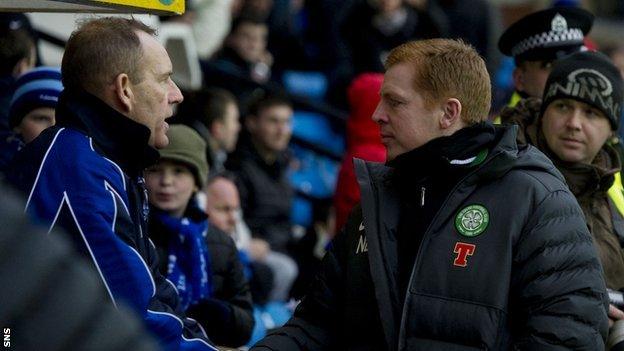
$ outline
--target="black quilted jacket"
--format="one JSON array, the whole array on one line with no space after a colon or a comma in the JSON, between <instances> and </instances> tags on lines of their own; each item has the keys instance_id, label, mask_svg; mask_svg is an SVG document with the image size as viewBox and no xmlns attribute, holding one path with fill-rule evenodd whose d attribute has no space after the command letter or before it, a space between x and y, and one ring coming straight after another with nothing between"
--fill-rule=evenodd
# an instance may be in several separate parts
<instances>
[{"instance_id":1,"label":"black quilted jacket","mask_svg":"<svg viewBox=\"0 0 624 351\"><path fill-rule=\"evenodd\" d=\"M551 162L538 150L529 146L519 150L516 144L516 127L497 127L497 141L485 160L455 186L433 219L422 239L404 301L399 301L396 280L396 241L394 237L398 221L398 190L388 180L394 170L386 166L356 160L356 170L362 193L362 208L355 210L343 232L335 239L312 288L298 307L293 318L284 326L256 344L253 350L558 350L570 349L603 350L607 331L607 305L605 287L599 262L579 206ZM489 216L485 230L477 236L461 236L456 221L465 207L477 204L487 209Z\"/></svg>"}]
</instances>

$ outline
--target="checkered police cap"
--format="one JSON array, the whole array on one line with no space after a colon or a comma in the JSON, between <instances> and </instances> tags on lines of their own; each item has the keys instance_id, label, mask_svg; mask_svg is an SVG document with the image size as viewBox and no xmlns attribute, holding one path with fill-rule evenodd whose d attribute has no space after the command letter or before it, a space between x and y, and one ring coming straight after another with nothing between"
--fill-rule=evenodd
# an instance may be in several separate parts
<instances>
[{"instance_id":1,"label":"checkered police cap","mask_svg":"<svg viewBox=\"0 0 624 351\"><path fill-rule=\"evenodd\" d=\"M589 31L593 23L594 15L582 9L574 7L556 7L533 13L512 24L503 34L498 43L500 51L505 55L514 57L516 61L531 60L540 60L549 61L557 59L574 52L582 51L584 47L583 42L584 37Z\"/></svg>"}]
</instances>

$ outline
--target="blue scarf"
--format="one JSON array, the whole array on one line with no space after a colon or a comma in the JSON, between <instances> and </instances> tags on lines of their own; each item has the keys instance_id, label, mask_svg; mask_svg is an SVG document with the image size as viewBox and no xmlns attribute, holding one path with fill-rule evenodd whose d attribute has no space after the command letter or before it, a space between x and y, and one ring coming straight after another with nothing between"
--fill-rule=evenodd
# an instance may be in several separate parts
<instances>
[{"instance_id":1,"label":"blue scarf","mask_svg":"<svg viewBox=\"0 0 624 351\"><path fill-rule=\"evenodd\" d=\"M205 239L205 235L208 228L207 219L200 222L193 222L186 218L176 219L160 211L153 211L158 220L172 233L169 240L167 277L177 288L183 309L185 309L212 295L212 273L210 256Z\"/></svg>"}]
</instances>

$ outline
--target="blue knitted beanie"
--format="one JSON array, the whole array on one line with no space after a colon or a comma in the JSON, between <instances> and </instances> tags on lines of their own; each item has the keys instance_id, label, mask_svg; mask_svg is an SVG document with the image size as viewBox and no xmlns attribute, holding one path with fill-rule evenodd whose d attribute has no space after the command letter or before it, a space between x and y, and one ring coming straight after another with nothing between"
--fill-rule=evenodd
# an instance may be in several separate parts
<instances>
[{"instance_id":1,"label":"blue knitted beanie","mask_svg":"<svg viewBox=\"0 0 624 351\"><path fill-rule=\"evenodd\" d=\"M24 116L34 109L42 107L48 107L55 108L58 101L59 95L63 89L60 67L38 67L23 74L16 80L14 93L11 101L9 113L9 122L11 129L20 124Z\"/></svg>"}]
</instances>

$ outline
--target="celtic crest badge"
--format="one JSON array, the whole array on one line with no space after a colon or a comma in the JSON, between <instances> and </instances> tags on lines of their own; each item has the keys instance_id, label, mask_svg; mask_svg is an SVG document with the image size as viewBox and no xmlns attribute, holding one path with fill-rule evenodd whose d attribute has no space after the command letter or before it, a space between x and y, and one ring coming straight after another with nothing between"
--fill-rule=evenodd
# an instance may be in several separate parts
<instances>
[{"instance_id":1,"label":"celtic crest badge","mask_svg":"<svg viewBox=\"0 0 624 351\"><path fill-rule=\"evenodd\" d=\"M489 211L483 206L474 204L463 208L455 217L455 227L461 235L468 237L476 237L485 231L489 223Z\"/></svg>"}]
</instances>

